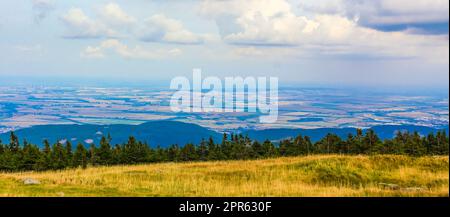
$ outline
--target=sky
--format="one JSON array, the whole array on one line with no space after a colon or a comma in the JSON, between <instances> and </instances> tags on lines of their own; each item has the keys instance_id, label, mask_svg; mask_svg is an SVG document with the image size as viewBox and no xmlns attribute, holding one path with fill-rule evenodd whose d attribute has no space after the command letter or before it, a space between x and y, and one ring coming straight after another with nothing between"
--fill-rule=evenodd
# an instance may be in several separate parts
<instances>
[{"instance_id":1,"label":"sky","mask_svg":"<svg viewBox=\"0 0 450 217\"><path fill-rule=\"evenodd\" d=\"M449 88L449 2L445 0L239 0L127 0L96 0L59 1L53 0L16 0L12 1L0 1L0 83L12 81L54 81L58 82L87 81L104 82L108 81L148 83L158 81L168 81L176 76L192 76L192 68L201 68L204 76L278 76L280 83L314 85L345 86L360 85L364 86L429 87Z\"/></svg>"}]
</instances>

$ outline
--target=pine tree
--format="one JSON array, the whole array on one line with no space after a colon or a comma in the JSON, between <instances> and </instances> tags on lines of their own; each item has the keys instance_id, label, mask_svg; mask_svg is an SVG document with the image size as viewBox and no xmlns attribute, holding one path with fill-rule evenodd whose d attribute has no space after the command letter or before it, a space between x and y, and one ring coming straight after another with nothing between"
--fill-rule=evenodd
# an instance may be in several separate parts
<instances>
[{"instance_id":1,"label":"pine tree","mask_svg":"<svg viewBox=\"0 0 450 217\"><path fill-rule=\"evenodd\" d=\"M9 150L13 153L17 153L19 150L20 146L18 137L15 135L13 131L11 131L10 134L10 139Z\"/></svg>"},{"instance_id":2,"label":"pine tree","mask_svg":"<svg viewBox=\"0 0 450 217\"><path fill-rule=\"evenodd\" d=\"M101 139L99 148L97 151L98 161L97 163L101 165L107 165L111 164L112 160L112 152L111 147L109 142L110 140L103 136Z\"/></svg>"},{"instance_id":3,"label":"pine tree","mask_svg":"<svg viewBox=\"0 0 450 217\"><path fill-rule=\"evenodd\" d=\"M157 145L157 147L155 149L154 153L154 157L151 158L153 158L155 162L164 162L168 160L168 154L166 150L164 149L159 145Z\"/></svg>"},{"instance_id":4,"label":"pine tree","mask_svg":"<svg viewBox=\"0 0 450 217\"><path fill-rule=\"evenodd\" d=\"M287 140L282 140L279 145L279 154L282 156L288 156L289 152L288 151L288 147L289 145Z\"/></svg>"},{"instance_id":5,"label":"pine tree","mask_svg":"<svg viewBox=\"0 0 450 217\"><path fill-rule=\"evenodd\" d=\"M200 161L206 161L208 158L208 147L205 140L203 139L202 139L199 146L198 145L197 151L197 155Z\"/></svg>"},{"instance_id":6,"label":"pine tree","mask_svg":"<svg viewBox=\"0 0 450 217\"><path fill-rule=\"evenodd\" d=\"M327 135L318 142L319 150L320 148L321 153L325 153L330 154L328 153L333 153L337 152L337 148L339 143L341 143L341 139L335 134L329 133Z\"/></svg>"},{"instance_id":7,"label":"pine tree","mask_svg":"<svg viewBox=\"0 0 450 217\"><path fill-rule=\"evenodd\" d=\"M66 163L68 167L72 167L72 165L73 159L72 161L73 156L72 145L70 141L66 141L65 151L66 159Z\"/></svg>"},{"instance_id":8,"label":"pine tree","mask_svg":"<svg viewBox=\"0 0 450 217\"><path fill-rule=\"evenodd\" d=\"M121 145L115 145L112 152L112 163L115 164L122 164L124 163L123 158L123 153ZM155 161L150 161L153 162Z\"/></svg>"},{"instance_id":9,"label":"pine tree","mask_svg":"<svg viewBox=\"0 0 450 217\"><path fill-rule=\"evenodd\" d=\"M82 143L78 143L74 154L73 155L72 162L72 166L75 167L79 167L86 168L87 166L88 161L87 156L87 151L83 145Z\"/></svg>"},{"instance_id":10,"label":"pine tree","mask_svg":"<svg viewBox=\"0 0 450 217\"><path fill-rule=\"evenodd\" d=\"M0 138L0 155L4 153L5 149L4 144L3 146L2 141Z\"/></svg>"},{"instance_id":11,"label":"pine tree","mask_svg":"<svg viewBox=\"0 0 450 217\"><path fill-rule=\"evenodd\" d=\"M427 151L428 154L433 155L438 154L439 152L439 150L437 140L433 133L429 133L425 140L425 144Z\"/></svg>"},{"instance_id":12,"label":"pine tree","mask_svg":"<svg viewBox=\"0 0 450 217\"><path fill-rule=\"evenodd\" d=\"M53 145L52 154L51 153L52 159L52 168L56 170L65 169L63 168L67 167L66 151L65 150L60 142L57 142L57 143Z\"/></svg>"},{"instance_id":13,"label":"pine tree","mask_svg":"<svg viewBox=\"0 0 450 217\"><path fill-rule=\"evenodd\" d=\"M309 136L304 136L304 144L306 148L306 154L309 155L314 152L314 148L312 144L311 140Z\"/></svg>"},{"instance_id":14,"label":"pine tree","mask_svg":"<svg viewBox=\"0 0 450 217\"><path fill-rule=\"evenodd\" d=\"M354 152L357 153L364 153L365 151L365 147L363 141L363 133L362 129L359 129L359 127L356 131L355 141Z\"/></svg>"},{"instance_id":15,"label":"pine tree","mask_svg":"<svg viewBox=\"0 0 450 217\"><path fill-rule=\"evenodd\" d=\"M44 140L44 147L41 154L37 164L36 166L36 170L46 170L53 169L52 160L52 151L49 143L48 140Z\"/></svg>"},{"instance_id":16,"label":"pine tree","mask_svg":"<svg viewBox=\"0 0 450 217\"><path fill-rule=\"evenodd\" d=\"M209 137L208 144L207 143L208 154L207 159L210 160L219 160L225 158L221 155L223 154L221 151L219 146L215 144L215 143L212 137Z\"/></svg>"},{"instance_id":17,"label":"pine tree","mask_svg":"<svg viewBox=\"0 0 450 217\"><path fill-rule=\"evenodd\" d=\"M232 135L230 136L232 140L230 141L229 142L227 137L228 137L226 133L224 133L223 136L221 145L220 149L223 157L221 158L224 159L231 159L232 151L232 143L234 143L235 139L234 134L230 134Z\"/></svg>"},{"instance_id":18,"label":"pine tree","mask_svg":"<svg viewBox=\"0 0 450 217\"><path fill-rule=\"evenodd\" d=\"M182 148L180 153L180 157L182 161L194 161L198 159L198 158L195 147L193 144L189 143Z\"/></svg>"},{"instance_id":19,"label":"pine tree","mask_svg":"<svg viewBox=\"0 0 450 217\"><path fill-rule=\"evenodd\" d=\"M92 143L89 148L88 157L89 161L88 159L89 164L94 166L99 164L98 163L97 149L94 143Z\"/></svg>"},{"instance_id":20,"label":"pine tree","mask_svg":"<svg viewBox=\"0 0 450 217\"><path fill-rule=\"evenodd\" d=\"M263 147L259 142L255 140L252 145L252 147L253 153L252 158L259 158L264 157L264 151Z\"/></svg>"},{"instance_id":21,"label":"pine tree","mask_svg":"<svg viewBox=\"0 0 450 217\"><path fill-rule=\"evenodd\" d=\"M180 160L180 149L178 145L179 144L174 144L170 146L169 145L167 152L167 156L169 161L171 161L176 162Z\"/></svg>"},{"instance_id":22,"label":"pine tree","mask_svg":"<svg viewBox=\"0 0 450 217\"><path fill-rule=\"evenodd\" d=\"M380 141L378 137L373 130L374 129L370 129L366 131L366 134L363 140L365 145L364 146L364 153L370 154L371 153L373 148L377 146Z\"/></svg>"},{"instance_id":23,"label":"pine tree","mask_svg":"<svg viewBox=\"0 0 450 217\"><path fill-rule=\"evenodd\" d=\"M41 157L41 152L40 152L38 147L34 145L24 142L23 153L23 170L31 170L38 169L38 165L37 165Z\"/></svg>"},{"instance_id":24,"label":"pine tree","mask_svg":"<svg viewBox=\"0 0 450 217\"><path fill-rule=\"evenodd\" d=\"M443 155L448 155L449 153L449 138L447 136L445 131L443 130L438 132L436 136L438 145L438 154Z\"/></svg>"},{"instance_id":25,"label":"pine tree","mask_svg":"<svg viewBox=\"0 0 450 217\"><path fill-rule=\"evenodd\" d=\"M345 142L346 144L346 153L348 154L357 153L357 144L354 136L352 135L354 134L349 133L347 136L347 138Z\"/></svg>"},{"instance_id":26,"label":"pine tree","mask_svg":"<svg viewBox=\"0 0 450 217\"><path fill-rule=\"evenodd\" d=\"M274 157L278 155L276 147L273 144L273 143L268 140L265 140L262 146L263 152L264 153L263 156L267 158Z\"/></svg>"}]
</instances>

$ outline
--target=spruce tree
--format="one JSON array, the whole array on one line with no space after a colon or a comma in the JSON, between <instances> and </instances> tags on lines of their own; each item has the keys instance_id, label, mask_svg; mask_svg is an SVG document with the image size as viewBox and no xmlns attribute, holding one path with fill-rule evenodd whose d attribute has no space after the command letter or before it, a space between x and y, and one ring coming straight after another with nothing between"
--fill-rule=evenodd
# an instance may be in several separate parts
<instances>
[{"instance_id":1,"label":"spruce tree","mask_svg":"<svg viewBox=\"0 0 450 217\"><path fill-rule=\"evenodd\" d=\"M180 157L182 161L194 161L198 159L198 158L195 147L193 144L189 143L182 148L180 153Z\"/></svg>"},{"instance_id":2,"label":"spruce tree","mask_svg":"<svg viewBox=\"0 0 450 217\"><path fill-rule=\"evenodd\" d=\"M263 156L267 158L274 157L278 155L276 147L273 144L270 140L265 140L262 146L263 152L264 153Z\"/></svg>"},{"instance_id":3,"label":"spruce tree","mask_svg":"<svg viewBox=\"0 0 450 217\"><path fill-rule=\"evenodd\" d=\"M94 166L98 164L97 148L96 147L94 143L91 143L89 148L88 155L88 159L89 159L88 161L90 165Z\"/></svg>"},{"instance_id":4,"label":"spruce tree","mask_svg":"<svg viewBox=\"0 0 450 217\"><path fill-rule=\"evenodd\" d=\"M111 147L109 142L110 140L103 136L101 139L100 144L100 146L97 152L98 160L98 162L97 163L101 165L107 165L111 164L112 160L112 152Z\"/></svg>"},{"instance_id":5,"label":"spruce tree","mask_svg":"<svg viewBox=\"0 0 450 217\"><path fill-rule=\"evenodd\" d=\"M67 167L66 150L65 150L60 142L57 142L57 143L53 145L52 154L51 153L52 164L52 168L56 170L65 169L63 168Z\"/></svg>"},{"instance_id":6,"label":"spruce tree","mask_svg":"<svg viewBox=\"0 0 450 217\"><path fill-rule=\"evenodd\" d=\"M68 167L72 167L72 161L73 163L72 157L73 159L73 154L72 145L70 141L66 141L65 150L66 159L66 163Z\"/></svg>"},{"instance_id":7,"label":"spruce tree","mask_svg":"<svg viewBox=\"0 0 450 217\"><path fill-rule=\"evenodd\" d=\"M168 158L167 160L171 161L176 162L180 160L180 149L178 145L179 144L174 144L170 146L169 145L167 152L167 158Z\"/></svg>"},{"instance_id":8,"label":"spruce tree","mask_svg":"<svg viewBox=\"0 0 450 217\"><path fill-rule=\"evenodd\" d=\"M199 146L198 145L197 151L197 155L199 160L202 161L206 161L208 158L208 151L209 153L208 147L205 140L203 139L202 139Z\"/></svg>"},{"instance_id":9,"label":"spruce tree","mask_svg":"<svg viewBox=\"0 0 450 217\"><path fill-rule=\"evenodd\" d=\"M44 146L37 165L38 170L46 170L53 169L52 160L52 151L48 140L44 140Z\"/></svg>"},{"instance_id":10,"label":"spruce tree","mask_svg":"<svg viewBox=\"0 0 450 217\"><path fill-rule=\"evenodd\" d=\"M17 153L19 150L20 146L18 137L15 135L13 131L11 131L10 134L10 141L9 148L12 153Z\"/></svg>"},{"instance_id":11,"label":"spruce tree","mask_svg":"<svg viewBox=\"0 0 450 217\"><path fill-rule=\"evenodd\" d=\"M34 145L30 144L24 142L23 153L23 170L30 170L39 169L38 166L39 161L41 157L41 152L40 152L38 147Z\"/></svg>"},{"instance_id":12,"label":"spruce tree","mask_svg":"<svg viewBox=\"0 0 450 217\"><path fill-rule=\"evenodd\" d=\"M78 143L75 151L73 155L72 162L73 167L79 167L86 168L87 166L88 161L87 156L87 151L82 143Z\"/></svg>"}]
</instances>

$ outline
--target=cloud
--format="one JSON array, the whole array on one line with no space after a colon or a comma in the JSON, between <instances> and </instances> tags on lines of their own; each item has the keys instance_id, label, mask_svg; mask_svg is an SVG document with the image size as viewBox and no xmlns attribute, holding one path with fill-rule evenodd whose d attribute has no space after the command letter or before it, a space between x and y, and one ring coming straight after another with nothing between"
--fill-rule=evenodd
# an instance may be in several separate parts
<instances>
[{"instance_id":1,"label":"cloud","mask_svg":"<svg viewBox=\"0 0 450 217\"><path fill-rule=\"evenodd\" d=\"M177 20L169 18L162 14L156 14L144 20L143 25L138 33L139 37L142 41L151 42L159 42L181 44L200 44L204 42L204 38L201 36L193 33L185 28L181 22Z\"/></svg>"},{"instance_id":2,"label":"cloud","mask_svg":"<svg viewBox=\"0 0 450 217\"><path fill-rule=\"evenodd\" d=\"M53 2L50 0L32 0L32 4L33 16L36 23L39 23L47 17L48 15L54 8Z\"/></svg>"},{"instance_id":3,"label":"cloud","mask_svg":"<svg viewBox=\"0 0 450 217\"><path fill-rule=\"evenodd\" d=\"M169 43L178 44L201 44L205 41L214 39L208 34L196 34L185 28L183 24L178 20L170 18L162 14L155 14L145 20L140 20L124 12L118 4L112 3L108 3L98 10L97 19L90 19L80 8L71 8L66 14L62 16L62 20L66 24L67 28L66 38L75 38L79 39L88 38L109 38L132 37L145 42Z\"/></svg>"},{"instance_id":4,"label":"cloud","mask_svg":"<svg viewBox=\"0 0 450 217\"><path fill-rule=\"evenodd\" d=\"M16 45L11 47L20 55L32 56L33 58L42 56L47 52L41 44L24 44L22 45Z\"/></svg>"},{"instance_id":5,"label":"cloud","mask_svg":"<svg viewBox=\"0 0 450 217\"><path fill-rule=\"evenodd\" d=\"M101 8L99 12L101 17L108 23L113 26L122 27L128 27L135 24L136 20L135 18L131 16L124 12L118 4L114 3L109 3L107 4Z\"/></svg>"},{"instance_id":6,"label":"cloud","mask_svg":"<svg viewBox=\"0 0 450 217\"><path fill-rule=\"evenodd\" d=\"M241 45L268 46L293 46L297 45L302 41L302 37L308 37L321 25L316 20L310 19L304 16L297 16L292 10L291 6L287 1L281 0L273 0L261 1L257 0L241 1L231 0L229 1L204 1L200 7L200 14L207 18L215 20L224 41L230 44Z\"/></svg>"},{"instance_id":7,"label":"cloud","mask_svg":"<svg viewBox=\"0 0 450 217\"><path fill-rule=\"evenodd\" d=\"M312 56L316 55L339 55L343 56L354 55L372 56L378 58L382 57L403 58L423 58L442 61L448 57L448 37L442 36L413 35L406 32L386 32L359 25L358 17L352 18L336 13L331 13L332 9L324 10L330 13L318 13L309 15L298 15L288 2L283 0L269 0L265 1L253 0L246 1L231 0L227 1L204 1L201 5L199 11L202 16L215 20L220 31L223 40L228 44L249 47L258 47L265 46L284 47L288 46L302 54L306 53ZM247 53L251 54L260 53L262 49L257 50L242 50L237 53L243 54Z\"/></svg>"},{"instance_id":8,"label":"cloud","mask_svg":"<svg viewBox=\"0 0 450 217\"><path fill-rule=\"evenodd\" d=\"M140 46L135 46L134 48L130 48L116 39L108 39L101 42L99 46L88 46L81 54L82 57L91 58L103 58L106 56L105 52L111 51L125 58L136 59L160 59L178 56L183 52L179 48L167 49L160 49L152 50L146 49Z\"/></svg>"},{"instance_id":9,"label":"cloud","mask_svg":"<svg viewBox=\"0 0 450 217\"><path fill-rule=\"evenodd\" d=\"M233 50L233 51L236 55L241 56L253 56L258 57L263 56L268 53L254 47L239 47L234 49Z\"/></svg>"},{"instance_id":10,"label":"cloud","mask_svg":"<svg viewBox=\"0 0 450 217\"><path fill-rule=\"evenodd\" d=\"M85 13L79 8L71 8L68 12L61 17L62 21L66 24L67 30L66 34L63 36L66 38L73 38L77 39L82 38L91 38L112 37L117 37L119 34L114 30L110 28L106 25L98 21L94 20L85 15Z\"/></svg>"},{"instance_id":11,"label":"cloud","mask_svg":"<svg viewBox=\"0 0 450 217\"><path fill-rule=\"evenodd\" d=\"M232 58L234 58L237 60L244 58L249 58L253 60L260 60L262 59L267 60L271 60L275 62L280 62L288 60L286 57L305 57L305 54L297 49L293 49L293 47L286 47L264 46L237 46L232 48L230 53Z\"/></svg>"},{"instance_id":12,"label":"cloud","mask_svg":"<svg viewBox=\"0 0 450 217\"><path fill-rule=\"evenodd\" d=\"M372 12L374 13L368 13L362 14L356 10L348 10L348 13L358 14L361 18L361 19L369 24L390 24L413 23L445 22L448 22L449 2L445 0L417 0L413 2L406 0L381 0ZM365 0L360 3L360 8L375 6L371 1ZM347 7L348 9L348 2Z\"/></svg>"},{"instance_id":13,"label":"cloud","mask_svg":"<svg viewBox=\"0 0 450 217\"><path fill-rule=\"evenodd\" d=\"M81 54L82 57L91 58L104 58L105 56L103 52L103 50L101 46L97 47L89 46L85 48L85 49Z\"/></svg>"},{"instance_id":14,"label":"cloud","mask_svg":"<svg viewBox=\"0 0 450 217\"><path fill-rule=\"evenodd\" d=\"M357 19L359 24L368 27L375 28L381 30L389 30L393 26L399 29L416 28L428 23L444 23L448 26L449 1L445 0L417 0L413 1L405 0L380 0L376 1L370 0L340 0L318 1L306 0L299 3L299 6L302 11L323 14L337 14L348 17L350 19Z\"/></svg>"},{"instance_id":15,"label":"cloud","mask_svg":"<svg viewBox=\"0 0 450 217\"><path fill-rule=\"evenodd\" d=\"M286 19L294 18L289 16L290 10L290 6L287 2L274 0L260 1L256 0L240 1L230 0L232 1L211 1L207 0L202 2L199 8L199 14L208 19L215 20L220 34L225 41L231 43L243 43L258 44L263 43L267 44L271 43L276 44L281 44L285 43L289 44L289 40L285 40L282 38L275 38L278 33L273 31L274 29L272 24L277 15L285 15ZM302 25L301 23L297 23L297 25ZM270 33L273 37L268 36Z\"/></svg>"}]
</instances>

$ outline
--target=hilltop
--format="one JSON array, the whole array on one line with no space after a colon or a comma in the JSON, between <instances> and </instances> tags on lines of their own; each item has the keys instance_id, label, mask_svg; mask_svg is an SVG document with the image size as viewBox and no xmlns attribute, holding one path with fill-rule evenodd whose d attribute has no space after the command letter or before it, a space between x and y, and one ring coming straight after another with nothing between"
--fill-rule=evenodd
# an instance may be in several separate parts
<instances>
[{"instance_id":1,"label":"hilltop","mask_svg":"<svg viewBox=\"0 0 450 217\"><path fill-rule=\"evenodd\" d=\"M85 169L70 169L58 171L11 173L0 173L0 196L442 196L449 197L449 160L448 156L421 157L417 158L405 156L385 155L365 156L313 155L301 157L287 157L259 160L171 163L161 163L126 166L96 167L89 167ZM38 180L41 184L33 185L24 185L23 180L27 178Z\"/></svg>"}]
</instances>

